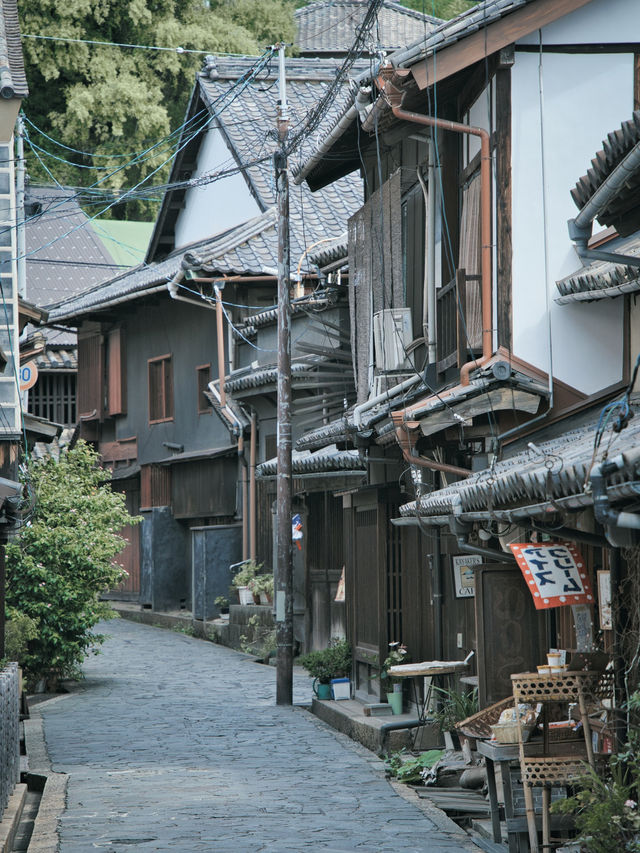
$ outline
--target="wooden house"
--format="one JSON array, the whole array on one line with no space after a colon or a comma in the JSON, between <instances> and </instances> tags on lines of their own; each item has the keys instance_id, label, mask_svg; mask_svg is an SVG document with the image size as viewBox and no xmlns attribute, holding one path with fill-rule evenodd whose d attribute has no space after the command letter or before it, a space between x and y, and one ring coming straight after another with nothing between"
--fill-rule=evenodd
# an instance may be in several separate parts
<instances>
[{"instance_id":1,"label":"wooden house","mask_svg":"<svg viewBox=\"0 0 640 853\"><path fill-rule=\"evenodd\" d=\"M344 495L349 633L355 647L357 694L364 698L379 693L377 675L389 641L402 640L419 659L461 659L474 649L481 701L486 704L510 693L509 673L535 667L550 644L575 645L568 607L545 617L538 613L508 546L511 522L496 513L496 467L504 478L501 501L517 500L508 490L525 453L536 468L527 436L543 427L558 435L587 428L595 409L626 389L630 374L631 311L625 298L599 300L597 310L586 303L581 265L612 233L567 230L577 210L569 192L606 135L637 106L640 23L633 2L593 0L486 0L360 76L358 91L343 103L338 121L325 131L314 152L296 164L297 178L316 190L358 168L366 183L365 205L348 221L352 345L358 405L346 416L302 437L297 447L318 448L330 441L361 448L368 461L368 485ZM537 459L537 497L554 501L554 489L544 483L562 475L545 451ZM607 542L585 522L562 526L560 534L600 550ZM477 561L475 593L459 584L459 568ZM476 482L473 507L457 501ZM578 296L558 301L556 281ZM595 170L610 167L611 153L597 156ZM573 196L583 204L589 192L584 179ZM602 551L588 554L589 564L602 568ZM517 535L534 535L534 526L516 524ZM612 201L610 217L615 224L618 208Z\"/></svg>"}]
</instances>

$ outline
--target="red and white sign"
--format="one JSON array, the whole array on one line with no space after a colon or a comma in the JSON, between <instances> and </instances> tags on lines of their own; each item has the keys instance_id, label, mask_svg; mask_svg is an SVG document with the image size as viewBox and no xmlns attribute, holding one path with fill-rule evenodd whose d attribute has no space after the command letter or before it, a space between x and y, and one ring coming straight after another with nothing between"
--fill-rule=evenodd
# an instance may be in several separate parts
<instances>
[{"instance_id":1,"label":"red and white sign","mask_svg":"<svg viewBox=\"0 0 640 853\"><path fill-rule=\"evenodd\" d=\"M20 392L25 391L33 387L36 383L38 376L38 370L36 362L32 361L20 366L19 375L19 380Z\"/></svg>"},{"instance_id":2,"label":"red and white sign","mask_svg":"<svg viewBox=\"0 0 640 853\"><path fill-rule=\"evenodd\" d=\"M510 546L532 595L536 609L545 609L578 604L593 604L594 601L584 560L575 546L556 543L515 543Z\"/></svg>"}]
</instances>

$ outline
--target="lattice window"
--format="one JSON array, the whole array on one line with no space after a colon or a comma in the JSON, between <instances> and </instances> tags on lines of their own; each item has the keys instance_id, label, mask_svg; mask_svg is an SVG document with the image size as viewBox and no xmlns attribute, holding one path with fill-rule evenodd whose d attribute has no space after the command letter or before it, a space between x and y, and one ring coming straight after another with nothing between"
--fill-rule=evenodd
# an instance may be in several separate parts
<instances>
[{"instance_id":1,"label":"lattice window","mask_svg":"<svg viewBox=\"0 0 640 853\"><path fill-rule=\"evenodd\" d=\"M29 392L29 412L37 417L41 417L56 423L68 426L77 423L77 414L76 395L77 373L44 373L40 372L36 385Z\"/></svg>"}]
</instances>

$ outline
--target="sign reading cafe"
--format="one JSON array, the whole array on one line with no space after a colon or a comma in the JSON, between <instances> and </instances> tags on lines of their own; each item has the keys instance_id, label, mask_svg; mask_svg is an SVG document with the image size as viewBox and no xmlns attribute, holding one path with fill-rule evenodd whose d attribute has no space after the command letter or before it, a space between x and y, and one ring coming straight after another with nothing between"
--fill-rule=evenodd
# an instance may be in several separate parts
<instances>
[{"instance_id":1,"label":"sign reading cafe","mask_svg":"<svg viewBox=\"0 0 640 853\"><path fill-rule=\"evenodd\" d=\"M575 546L555 543L515 543L510 546L532 595L536 609L545 609L568 605L585 604L593 604L594 601L584 560Z\"/></svg>"}]
</instances>

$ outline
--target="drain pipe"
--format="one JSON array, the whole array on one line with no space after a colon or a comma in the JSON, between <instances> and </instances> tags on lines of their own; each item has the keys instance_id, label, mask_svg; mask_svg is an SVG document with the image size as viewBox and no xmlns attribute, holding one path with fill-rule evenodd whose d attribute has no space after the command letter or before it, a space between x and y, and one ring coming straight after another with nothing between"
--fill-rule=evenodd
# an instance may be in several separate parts
<instances>
[{"instance_id":1,"label":"drain pipe","mask_svg":"<svg viewBox=\"0 0 640 853\"><path fill-rule=\"evenodd\" d=\"M256 556L256 446L257 430L256 413L252 411L251 418L250 449L249 479L249 502L250 524L249 551L250 559L255 560Z\"/></svg>"},{"instance_id":2,"label":"drain pipe","mask_svg":"<svg viewBox=\"0 0 640 853\"><path fill-rule=\"evenodd\" d=\"M425 126L479 137L481 146L481 269L482 319L482 357L464 364L460 370L460 384L464 386L469 384L471 371L484 365L493 356L492 299L492 255L491 232L491 161L489 133L485 129L404 110L402 108L404 92L394 85L392 81L395 71L390 65L380 69L380 75L376 82L383 95L391 107L393 113L398 119Z\"/></svg>"},{"instance_id":3,"label":"drain pipe","mask_svg":"<svg viewBox=\"0 0 640 853\"><path fill-rule=\"evenodd\" d=\"M237 446L239 465L239 471L241 483L242 517L242 555L243 561L248 559L248 527L249 523L248 512L248 494L247 471L247 462L244 449L244 437L242 434L238 437Z\"/></svg>"},{"instance_id":4,"label":"drain pipe","mask_svg":"<svg viewBox=\"0 0 640 853\"><path fill-rule=\"evenodd\" d=\"M218 367L219 389L220 403L222 407L226 407L225 375L226 375L224 359L224 337L223 310L221 292L221 288L216 284L214 289L216 300L216 326L217 348Z\"/></svg>"},{"instance_id":5,"label":"drain pipe","mask_svg":"<svg viewBox=\"0 0 640 853\"><path fill-rule=\"evenodd\" d=\"M569 234L571 239L576 245L576 250L580 258L584 260L599 260L636 267L640 267L640 257L620 254L588 248L588 241L591 237L593 221L624 186L630 178L640 167L640 141L631 150L613 170L584 205L576 217L568 221Z\"/></svg>"},{"instance_id":6,"label":"drain pipe","mask_svg":"<svg viewBox=\"0 0 640 853\"><path fill-rule=\"evenodd\" d=\"M608 526L640 530L640 515L634 513L614 510L610 506L606 483L607 476L628 467L633 466L640 461L640 448L625 454L621 454L609 461L604 461L593 466L589 477L592 491L594 513L596 520L606 528Z\"/></svg>"},{"instance_id":7,"label":"drain pipe","mask_svg":"<svg viewBox=\"0 0 640 853\"><path fill-rule=\"evenodd\" d=\"M470 528L469 524L463 521L460 517L462 510L460 494L455 494L452 499L452 506L453 514L448 518L448 522L451 533L456 537L458 548L464 553L479 555L485 557L490 561L505 562L516 562L515 558L512 554L478 545L473 545L467 541L467 536L469 532Z\"/></svg>"},{"instance_id":8,"label":"drain pipe","mask_svg":"<svg viewBox=\"0 0 640 853\"><path fill-rule=\"evenodd\" d=\"M357 430L362 429L362 414L379 404L392 399L407 389L414 385L420 380L420 376L412 376L390 389L369 399L363 403L355 407L353 411L353 423Z\"/></svg>"},{"instance_id":9,"label":"drain pipe","mask_svg":"<svg viewBox=\"0 0 640 853\"><path fill-rule=\"evenodd\" d=\"M396 429L396 436L404 458L409 464L435 471L449 473L467 478L472 472L471 470L452 465L447 463L443 463L418 455L414 445L418 437L410 431L406 423L401 423Z\"/></svg>"},{"instance_id":10,"label":"drain pipe","mask_svg":"<svg viewBox=\"0 0 640 853\"><path fill-rule=\"evenodd\" d=\"M422 328L427 350L427 363L434 366L437 360L435 266L435 188L433 156L429 148L428 175L426 183L418 167L417 175L423 194L426 214L425 233L425 266L423 286L423 309Z\"/></svg>"}]
</instances>

